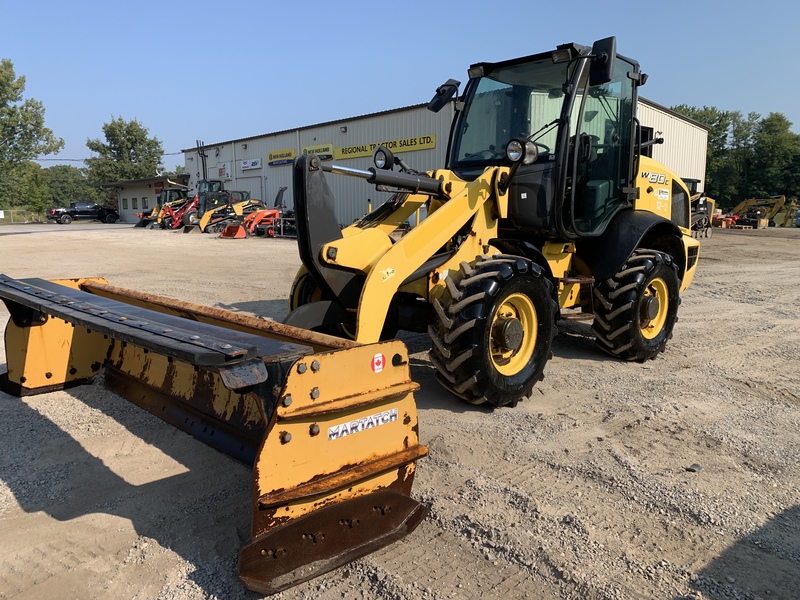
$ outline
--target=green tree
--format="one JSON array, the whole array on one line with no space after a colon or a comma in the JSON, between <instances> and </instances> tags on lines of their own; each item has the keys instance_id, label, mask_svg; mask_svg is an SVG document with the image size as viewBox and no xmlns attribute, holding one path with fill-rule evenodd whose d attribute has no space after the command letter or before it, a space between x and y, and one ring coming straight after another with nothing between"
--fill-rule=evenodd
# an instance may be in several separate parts
<instances>
[{"instance_id":1,"label":"green tree","mask_svg":"<svg viewBox=\"0 0 800 600\"><path fill-rule=\"evenodd\" d=\"M713 107L697 108L680 104L672 109L698 121L709 127L709 135L705 189L706 193L717 200L721 208L731 208L746 198L782 195L793 198L800 193L800 136L790 131L792 124L781 113L773 113L762 119L760 114L752 112L744 116L740 111L721 111Z\"/></svg>"},{"instance_id":2,"label":"green tree","mask_svg":"<svg viewBox=\"0 0 800 600\"><path fill-rule=\"evenodd\" d=\"M12 62L3 58L0 62L0 170L4 170L44 154L58 153L64 146L64 140L56 137L51 130L44 125L44 117L45 111L42 103L33 99L23 99L25 76L16 77Z\"/></svg>"},{"instance_id":3,"label":"green tree","mask_svg":"<svg viewBox=\"0 0 800 600\"><path fill-rule=\"evenodd\" d=\"M90 201L101 202L102 194L99 189L91 185L82 170L68 165L58 165L46 169L50 205L55 206L68 206L70 202L81 201Z\"/></svg>"},{"instance_id":4,"label":"green tree","mask_svg":"<svg viewBox=\"0 0 800 600\"><path fill-rule=\"evenodd\" d=\"M752 197L767 197L775 195L796 195L798 190L792 183L797 177L795 161L800 153L800 135L790 132L791 124L781 113L770 113L767 117L759 121L754 128L752 136L752 153L749 158L749 178L748 195Z\"/></svg>"},{"instance_id":5,"label":"green tree","mask_svg":"<svg viewBox=\"0 0 800 600\"><path fill-rule=\"evenodd\" d=\"M105 142L98 139L87 139L87 148L100 156L86 158L87 175L90 182L94 184L137 179L156 176L163 154L162 143L156 138L148 138L149 130L136 120L126 121L120 117L116 119L112 117L112 121L103 125Z\"/></svg>"},{"instance_id":6,"label":"green tree","mask_svg":"<svg viewBox=\"0 0 800 600\"><path fill-rule=\"evenodd\" d=\"M709 128L707 153L706 176L704 184L704 190L710 197L728 197L735 192L735 186L732 187L731 174L726 167L728 148L728 143L732 121L732 113L712 107L703 106L702 108L691 107L687 105L679 105L671 108L675 111L703 124Z\"/></svg>"},{"instance_id":7,"label":"green tree","mask_svg":"<svg viewBox=\"0 0 800 600\"><path fill-rule=\"evenodd\" d=\"M49 203L49 197L47 183L47 176L41 166L31 161L14 164L9 170L0 170L0 208L29 208L40 211L48 206L41 206ZM38 208L33 208L34 204Z\"/></svg>"},{"instance_id":8,"label":"green tree","mask_svg":"<svg viewBox=\"0 0 800 600\"><path fill-rule=\"evenodd\" d=\"M745 119L740 111L731 112L732 120L728 158L731 175L736 177L736 192L732 195L727 206L730 208L749 196L751 191L751 167L754 148L753 136L761 117L760 113L750 112Z\"/></svg>"}]
</instances>

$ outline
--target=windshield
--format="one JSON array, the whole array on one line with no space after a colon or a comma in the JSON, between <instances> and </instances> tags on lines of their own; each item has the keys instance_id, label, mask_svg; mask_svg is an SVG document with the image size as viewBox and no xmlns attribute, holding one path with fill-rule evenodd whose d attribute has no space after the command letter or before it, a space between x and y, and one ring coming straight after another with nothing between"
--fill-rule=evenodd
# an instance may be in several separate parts
<instances>
[{"instance_id":1,"label":"windshield","mask_svg":"<svg viewBox=\"0 0 800 600\"><path fill-rule=\"evenodd\" d=\"M573 68L575 63L554 64L549 57L534 61L495 69L491 73L470 86L471 96L467 98L465 111L460 115L451 151L451 167L472 166L479 164L495 164L504 157L505 147L510 139L521 137L533 139L539 147L541 161L555 148L558 128L555 122L560 118L563 104L563 95L562 87L568 78L568 69Z\"/></svg>"}]
</instances>

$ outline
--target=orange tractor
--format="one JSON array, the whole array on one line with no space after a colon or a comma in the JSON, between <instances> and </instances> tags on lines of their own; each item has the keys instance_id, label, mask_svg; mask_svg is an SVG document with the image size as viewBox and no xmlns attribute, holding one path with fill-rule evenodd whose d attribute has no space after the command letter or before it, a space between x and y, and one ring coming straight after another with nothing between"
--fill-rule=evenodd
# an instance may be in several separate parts
<instances>
[{"instance_id":1,"label":"orange tractor","mask_svg":"<svg viewBox=\"0 0 800 600\"><path fill-rule=\"evenodd\" d=\"M273 208L258 210L247 215L241 223L230 225L223 230L219 237L233 239L240 239L252 236L283 237L294 237L296 230L294 223L294 211L287 210L282 201L284 192L288 187L281 187L277 194Z\"/></svg>"}]
</instances>

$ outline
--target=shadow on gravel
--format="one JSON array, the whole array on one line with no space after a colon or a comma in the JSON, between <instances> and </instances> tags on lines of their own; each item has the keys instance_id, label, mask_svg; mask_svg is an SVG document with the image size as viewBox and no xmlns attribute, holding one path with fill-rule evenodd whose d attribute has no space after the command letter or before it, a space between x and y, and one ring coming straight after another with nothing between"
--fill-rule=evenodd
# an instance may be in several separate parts
<instances>
[{"instance_id":1,"label":"shadow on gravel","mask_svg":"<svg viewBox=\"0 0 800 600\"><path fill-rule=\"evenodd\" d=\"M598 361L617 360L600 350L595 343L595 337L591 327L591 322L562 321L558 321L558 333L553 340L552 350L554 355L562 358Z\"/></svg>"},{"instance_id":2,"label":"shadow on gravel","mask_svg":"<svg viewBox=\"0 0 800 600\"><path fill-rule=\"evenodd\" d=\"M21 399L0 392L0 433L5 448L0 458L0 476L26 513L42 512L59 521L68 521L95 512L130 519L137 535L156 540L161 547L172 550L195 568L188 576L210 597L253 598L258 596L247 591L237 578L238 550L249 537L252 475L249 468L206 446L126 401L107 392L98 395L99 384L75 387L68 393L91 409L104 413L147 444L153 446L185 467L188 471L138 485L127 482L123 471L125 463L136 461L137 443L131 448L120 447L116 456L98 458L85 450L81 443ZM78 425L87 428L89 442L95 421L91 419ZM109 460L114 460L123 476L118 475L105 464ZM136 563L137 541L127 557ZM138 475L142 477L143 465L138 457Z\"/></svg>"},{"instance_id":3,"label":"shadow on gravel","mask_svg":"<svg viewBox=\"0 0 800 600\"><path fill-rule=\"evenodd\" d=\"M772 518L765 526L734 544L708 565L692 583L692 587L711 600L726 600L732 598L751 600L758 598L767 599L796 600L800 595L800 505L796 505Z\"/></svg>"}]
</instances>

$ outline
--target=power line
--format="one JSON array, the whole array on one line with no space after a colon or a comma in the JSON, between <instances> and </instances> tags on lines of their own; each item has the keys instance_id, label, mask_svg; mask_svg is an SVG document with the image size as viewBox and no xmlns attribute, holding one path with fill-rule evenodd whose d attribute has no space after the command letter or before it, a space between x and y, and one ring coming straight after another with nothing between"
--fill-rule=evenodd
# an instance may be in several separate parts
<instances>
[{"instance_id":1,"label":"power line","mask_svg":"<svg viewBox=\"0 0 800 600\"><path fill-rule=\"evenodd\" d=\"M36 161L47 161L70 162L84 162L89 159L54 158L37 158ZM185 153L181 151L166 153L161 156L170 156L181 155ZM89 157L92 158L98 158L96 157Z\"/></svg>"},{"instance_id":2,"label":"power line","mask_svg":"<svg viewBox=\"0 0 800 600\"><path fill-rule=\"evenodd\" d=\"M56 158L37 158L36 161L48 161L71 162L85 162L86 159L78 159Z\"/></svg>"}]
</instances>

